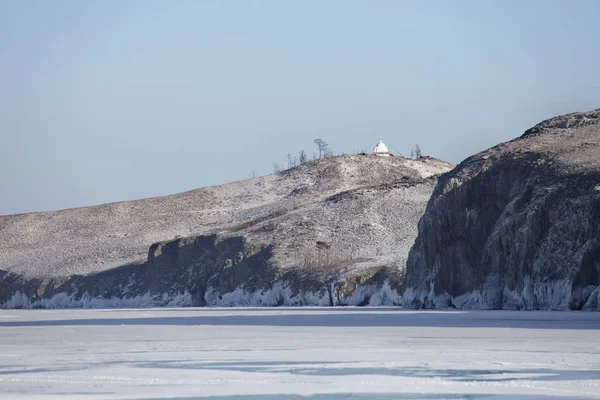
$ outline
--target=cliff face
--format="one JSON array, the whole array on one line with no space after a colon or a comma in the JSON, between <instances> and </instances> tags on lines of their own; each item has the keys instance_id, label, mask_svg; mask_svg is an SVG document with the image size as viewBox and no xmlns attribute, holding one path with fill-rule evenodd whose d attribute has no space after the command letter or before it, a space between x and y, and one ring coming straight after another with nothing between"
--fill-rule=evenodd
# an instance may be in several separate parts
<instances>
[{"instance_id":1,"label":"cliff face","mask_svg":"<svg viewBox=\"0 0 600 400\"><path fill-rule=\"evenodd\" d=\"M517 139L497 146L467 159L455 169L440 178L419 224L419 234L408 258L403 304L407 307L443 308L540 309L599 309L600 279L600 109L592 112L571 114L550 119L535 126Z\"/></svg>"},{"instance_id":2,"label":"cliff face","mask_svg":"<svg viewBox=\"0 0 600 400\"><path fill-rule=\"evenodd\" d=\"M278 269L273 263L273 245L250 246L244 237L223 238L215 235L179 239L154 244L150 247L147 262L127 265L97 273L82 275L74 275L64 279L42 280L38 279L24 280L15 275L0 277L0 281L6 284L19 286L19 292L4 303L4 307L13 308L113 307L164 306L323 306L336 305L399 304L401 298L394 289L400 286L402 273L395 268L382 266L356 271L338 268L334 265L327 265L321 269L293 268ZM346 263L343 267L351 267L353 263Z\"/></svg>"},{"instance_id":3,"label":"cliff face","mask_svg":"<svg viewBox=\"0 0 600 400\"><path fill-rule=\"evenodd\" d=\"M398 287L409 250L417 234L416 225L425 208L438 174L450 170L452 165L433 159L408 160L401 157L342 156L318 160L281 173L165 197L54 212L0 216L0 302L7 307L182 305L302 305L367 304L375 297L374 304L400 303L399 296L390 286Z\"/></svg>"}]
</instances>

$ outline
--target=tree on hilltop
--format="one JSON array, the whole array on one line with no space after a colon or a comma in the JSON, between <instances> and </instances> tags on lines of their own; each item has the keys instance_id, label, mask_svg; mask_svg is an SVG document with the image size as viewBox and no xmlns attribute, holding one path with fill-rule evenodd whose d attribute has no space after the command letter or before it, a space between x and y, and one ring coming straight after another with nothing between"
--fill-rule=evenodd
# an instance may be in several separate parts
<instances>
[{"instance_id":1,"label":"tree on hilltop","mask_svg":"<svg viewBox=\"0 0 600 400\"><path fill-rule=\"evenodd\" d=\"M419 145L420 144L416 144L414 148L414 149L411 150L411 158L419 159L422 155L422 151Z\"/></svg>"},{"instance_id":2,"label":"tree on hilltop","mask_svg":"<svg viewBox=\"0 0 600 400\"><path fill-rule=\"evenodd\" d=\"M308 160L306 152L302 149L301 149L299 153L299 163L301 164L305 164Z\"/></svg>"},{"instance_id":3,"label":"tree on hilltop","mask_svg":"<svg viewBox=\"0 0 600 400\"><path fill-rule=\"evenodd\" d=\"M327 148L328 144L322 139L318 138L313 141L318 147L318 158L322 158Z\"/></svg>"}]
</instances>

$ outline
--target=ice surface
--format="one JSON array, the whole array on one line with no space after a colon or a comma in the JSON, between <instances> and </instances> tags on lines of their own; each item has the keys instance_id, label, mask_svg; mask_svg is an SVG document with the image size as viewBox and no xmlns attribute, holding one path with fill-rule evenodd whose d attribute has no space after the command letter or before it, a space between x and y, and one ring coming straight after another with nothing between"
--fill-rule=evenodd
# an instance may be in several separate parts
<instances>
[{"instance_id":1,"label":"ice surface","mask_svg":"<svg viewBox=\"0 0 600 400\"><path fill-rule=\"evenodd\" d=\"M538 312L486 311L464 312L404 311L394 308L284 308L236 309L226 308L182 309L0 310L0 399L175 399L215 398L223 400L275 399L301 400L441 398L460 399L486 398L505 399L600 398L600 314L584 312Z\"/></svg>"}]
</instances>

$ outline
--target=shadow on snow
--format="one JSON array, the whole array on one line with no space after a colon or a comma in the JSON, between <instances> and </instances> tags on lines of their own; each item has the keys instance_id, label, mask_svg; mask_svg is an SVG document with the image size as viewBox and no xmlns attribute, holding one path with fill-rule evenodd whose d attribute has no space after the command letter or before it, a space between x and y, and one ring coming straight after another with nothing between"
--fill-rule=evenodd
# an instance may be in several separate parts
<instances>
[{"instance_id":1,"label":"shadow on snow","mask_svg":"<svg viewBox=\"0 0 600 400\"><path fill-rule=\"evenodd\" d=\"M0 327L81 326L137 326L144 325L151 326L160 325L183 326L271 326L294 327L426 327L449 328L510 328L543 329L594 330L600 329L600 318L591 313L557 312L494 311L480 312L430 312L395 311L372 309L347 309L338 309L326 314L315 309L305 310L288 310L276 309L280 314L276 314L260 309L261 314L251 315L210 315L216 311L225 313L228 309L196 309L187 311L198 315L174 316L147 316L148 312L155 312L155 310L141 309L125 311L129 314L126 318L116 312L108 317L83 319L22 320L0 321ZM133 313L146 314L142 317L129 317ZM232 313L240 311L232 309Z\"/></svg>"}]
</instances>

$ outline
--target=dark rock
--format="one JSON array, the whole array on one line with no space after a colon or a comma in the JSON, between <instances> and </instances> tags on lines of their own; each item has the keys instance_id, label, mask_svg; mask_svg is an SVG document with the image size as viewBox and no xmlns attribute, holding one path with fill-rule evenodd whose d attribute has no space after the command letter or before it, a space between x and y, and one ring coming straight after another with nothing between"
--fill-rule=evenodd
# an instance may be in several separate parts
<instances>
[{"instance_id":1,"label":"dark rock","mask_svg":"<svg viewBox=\"0 0 600 400\"><path fill-rule=\"evenodd\" d=\"M586 303L600 283L600 128L599 121L600 111L576 113L550 119L537 125L518 139L500 145L465 160L455 169L440 178L419 225L419 234L409 256L405 286L404 305L408 307L438 308L451 307L463 308L560 309L595 308Z\"/></svg>"}]
</instances>

